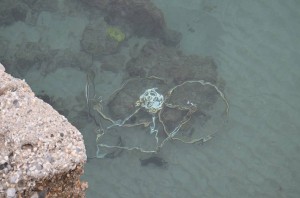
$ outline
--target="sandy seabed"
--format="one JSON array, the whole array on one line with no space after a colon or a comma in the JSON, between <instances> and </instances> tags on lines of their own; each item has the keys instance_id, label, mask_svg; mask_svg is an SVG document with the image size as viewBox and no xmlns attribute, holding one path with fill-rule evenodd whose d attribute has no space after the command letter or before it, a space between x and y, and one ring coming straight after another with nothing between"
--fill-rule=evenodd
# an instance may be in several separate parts
<instances>
[{"instance_id":1,"label":"sandy seabed","mask_svg":"<svg viewBox=\"0 0 300 198\"><path fill-rule=\"evenodd\" d=\"M154 0L155 4L162 10L169 26L184 34L180 46L184 53L211 56L217 61L219 74L226 82L225 92L230 104L228 124L221 133L215 134L213 138L204 144L191 145L169 142L160 153L168 163L167 169L154 166L142 167L139 161L139 154L132 152L126 152L116 159L92 159L87 162L83 179L89 182L87 197L231 197L296 197L300 196L300 166L300 124L298 120L300 116L299 92L300 76L299 62L300 40L299 41L300 26L298 22L300 5L299 1L280 1L264 2L259 0L242 2L236 1L178 0L172 1ZM17 44L23 39L35 41L39 38L49 41L52 48L70 47L76 51L80 49L79 38L89 19L79 16L61 18L45 11L40 14L35 29L20 22L0 30L2 36L10 37ZM46 88L48 93L57 97L63 95L71 102L75 102L74 96L83 95L86 81L86 74L78 69L62 68L51 73L45 77L41 77L39 71L31 70L24 77L36 93ZM103 95L109 95L120 85L122 80L120 75L106 70L97 78L95 83L98 90ZM81 130L84 136L88 155L96 154L94 125L85 124ZM66 25L72 29L66 30Z\"/></svg>"}]
</instances>

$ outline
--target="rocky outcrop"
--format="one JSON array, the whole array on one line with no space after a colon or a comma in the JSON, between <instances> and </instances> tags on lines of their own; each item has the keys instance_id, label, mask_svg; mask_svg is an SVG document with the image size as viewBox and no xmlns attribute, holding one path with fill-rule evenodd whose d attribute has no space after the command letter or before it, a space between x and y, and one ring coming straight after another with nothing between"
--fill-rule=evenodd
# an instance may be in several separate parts
<instances>
[{"instance_id":1,"label":"rocky outcrop","mask_svg":"<svg viewBox=\"0 0 300 198\"><path fill-rule=\"evenodd\" d=\"M85 197L84 191L87 187L87 183L80 181L80 176L83 172L83 166L86 160L86 153L83 138L79 131L69 123L67 119L54 110L51 106L36 97L24 80L17 79L4 72L2 64L0 67L0 197Z\"/></svg>"}]
</instances>

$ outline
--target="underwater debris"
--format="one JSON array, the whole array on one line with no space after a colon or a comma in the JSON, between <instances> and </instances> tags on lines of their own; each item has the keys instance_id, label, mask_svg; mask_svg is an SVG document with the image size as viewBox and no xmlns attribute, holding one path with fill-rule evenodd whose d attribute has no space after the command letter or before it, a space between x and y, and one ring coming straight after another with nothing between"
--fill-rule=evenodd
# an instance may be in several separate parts
<instances>
[{"instance_id":1,"label":"underwater debris","mask_svg":"<svg viewBox=\"0 0 300 198\"><path fill-rule=\"evenodd\" d=\"M114 159L115 158L120 156L124 150L125 149L120 149L118 148L111 152L106 154L105 157L106 158ZM118 141L116 145L122 147L124 147L125 146L124 141L123 143L121 136L120 138L119 136Z\"/></svg>"},{"instance_id":2,"label":"underwater debris","mask_svg":"<svg viewBox=\"0 0 300 198\"><path fill-rule=\"evenodd\" d=\"M177 140L183 143L193 144L199 142L203 143L211 139L212 135L220 129L218 125L222 126L225 122L229 109L229 104L222 91L214 84L200 80L192 80L184 82L171 88L166 84L164 80L154 76L147 78L138 78L130 79L126 82L109 97L108 101L100 101L101 104L94 104L93 109L97 111L105 124L97 135L97 158L104 158L108 154L110 149L120 149L130 151L136 151L155 154L170 140ZM198 124L199 129L188 136L183 131L186 125ZM116 136L126 139L126 146L122 145L114 145L113 143ZM141 133L139 130L150 127L150 133ZM157 86L162 94L162 95L154 91ZM139 127L138 130L130 130L134 127Z\"/></svg>"},{"instance_id":3,"label":"underwater debris","mask_svg":"<svg viewBox=\"0 0 300 198\"><path fill-rule=\"evenodd\" d=\"M86 76L85 94L86 101L88 109L88 116L92 115L91 114L90 109L90 100L95 98L95 85L94 81L95 77L95 72L92 70L88 70ZM92 98L91 96L92 94Z\"/></svg>"}]
</instances>

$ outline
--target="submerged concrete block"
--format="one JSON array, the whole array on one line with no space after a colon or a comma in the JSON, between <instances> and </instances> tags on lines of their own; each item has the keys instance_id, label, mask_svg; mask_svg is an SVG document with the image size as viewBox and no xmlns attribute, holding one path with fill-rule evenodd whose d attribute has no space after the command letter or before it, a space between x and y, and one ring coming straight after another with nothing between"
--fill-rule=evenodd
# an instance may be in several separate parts
<instances>
[{"instance_id":1,"label":"submerged concrete block","mask_svg":"<svg viewBox=\"0 0 300 198\"><path fill-rule=\"evenodd\" d=\"M67 119L56 111L49 105L36 97L24 80L17 79L4 72L2 66L0 69L0 197L85 197L84 191L87 187L87 183L80 181L80 176L83 172L83 167L87 157L82 135L76 128L69 123Z\"/></svg>"}]
</instances>

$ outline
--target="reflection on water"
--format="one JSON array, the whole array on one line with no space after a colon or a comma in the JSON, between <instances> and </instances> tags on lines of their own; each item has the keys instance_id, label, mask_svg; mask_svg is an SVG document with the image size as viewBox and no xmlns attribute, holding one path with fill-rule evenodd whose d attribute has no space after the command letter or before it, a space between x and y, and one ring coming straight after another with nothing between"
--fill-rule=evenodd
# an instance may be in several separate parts
<instances>
[{"instance_id":1,"label":"reflection on water","mask_svg":"<svg viewBox=\"0 0 300 198\"><path fill-rule=\"evenodd\" d=\"M89 182L88 197L200 197L240 197L241 193L246 197L297 197L300 193L297 186L300 182L299 163L299 124L297 119L300 113L298 88L300 73L297 65L300 61L298 54L300 43L299 36L300 26L298 22L300 4L296 1L279 1L265 2L260 0L245 2L228 1L224 2L202 0L150 1L137 0L121 1L84 0L42 1L11 1L5 0L0 2L0 28L0 60L8 72L19 78L25 78L37 95L54 107L81 131L84 137L88 156L94 157L98 148L98 154L102 159L93 158L88 160L83 178ZM175 138L197 137L207 140L214 137L203 144L184 144L177 140L169 141L154 155L136 151L124 152L119 148L129 146L147 148L160 139L168 138L179 123L183 123ZM144 92L153 87L165 97L164 108L152 113L142 108L133 116L137 108L136 103ZM224 92L230 105L228 124L223 126L222 113L222 98L220 104L216 98ZM107 127L112 130L101 140L111 143L115 148L106 152L97 147L97 135L106 133ZM178 87L170 96L171 89L187 81L211 82L210 90L203 85ZM145 82L144 78L151 76L162 78L161 82ZM129 125L135 127L110 127L112 119L114 125ZM156 101L149 100L148 106L155 107ZM131 84L123 83L136 78L140 79Z\"/></svg>"}]
</instances>

